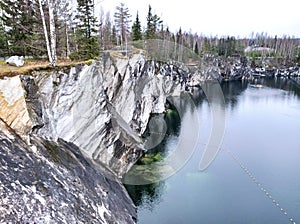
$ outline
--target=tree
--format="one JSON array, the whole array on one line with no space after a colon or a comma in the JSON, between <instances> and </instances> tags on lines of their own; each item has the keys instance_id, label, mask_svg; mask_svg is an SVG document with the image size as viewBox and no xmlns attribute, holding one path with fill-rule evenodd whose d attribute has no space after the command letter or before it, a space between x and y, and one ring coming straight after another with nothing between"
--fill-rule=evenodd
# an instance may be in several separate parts
<instances>
[{"instance_id":1,"label":"tree","mask_svg":"<svg viewBox=\"0 0 300 224\"><path fill-rule=\"evenodd\" d=\"M72 32L73 18L74 18L73 14L74 10L73 10L69 0L56 0L55 2L56 16L56 21L55 19L57 30L56 28L57 40L57 54L60 56L64 57L68 57L70 55L71 49L71 45L73 44L74 46L74 38L72 38L73 33Z\"/></svg>"},{"instance_id":2,"label":"tree","mask_svg":"<svg viewBox=\"0 0 300 224\"><path fill-rule=\"evenodd\" d=\"M131 32L132 40L135 41L142 40L142 36L141 23L139 19L139 16L137 11L136 19L132 27L132 34Z\"/></svg>"},{"instance_id":3,"label":"tree","mask_svg":"<svg viewBox=\"0 0 300 224\"><path fill-rule=\"evenodd\" d=\"M196 41L195 46L194 53L198 55L199 55L198 43Z\"/></svg>"},{"instance_id":4,"label":"tree","mask_svg":"<svg viewBox=\"0 0 300 224\"><path fill-rule=\"evenodd\" d=\"M104 49L108 49L111 48L112 42L112 24L110 14L111 13L107 12L105 20L104 31L103 41Z\"/></svg>"},{"instance_id":5,"label":"tree","mask_svg":"<svg viewBox=\"0 0 300 224\"><path fill-rule=\"evenodd\" d=\"M98 41L97 32L97 20L94 16L94 1L92 0L77 0L78 5L77 10L77 14L75 18L79 20L79 22L77 26L77 36L78 52L74 55L73 56L74 59L89 59L97 57L99 54L99 50L100 50Z\"/></svg>"},{"instance_id":6,"label":"tree","mask_svg":"<svg viewBox=\"0 0 300 224\"><path fill-rule=\"evenodd\" d=\"M147 22L146 35L146 39L155 39L156 37L156 32L159 26L160 25L161 25L163 21L155 14L153 16L152 12L152 8L150 4L147 16Z\"/></svg>"},{"instance_id":7,"label":"tree","mask_svg":"<svg viewBox=\"0 0 300 224\"><path fill-rule=\"evenodd\" d=\"M99 26L99 40L100 48L104 50L104 42L103 44L104 40L103 42L104 38L104 30L105 26L104 21L104 11L102 7L100 9L99 18L98 16Z\"/></svg>"},{"instance_id":8,"label":"tree","mask_svg":"<svg viewBox=\"0 0 300 224\"><path fill-rule=\"evenodd\" d=\"M165 32L164 39L168 41L171 41L171 32L169 31L169 27L167 27Z\"/></svg>"},{"instance_id":9,"label":"tree","mask_svg":"<svg viewBox=\"0 0 300 224\"><path fill-rule=\"evenodd\" d=\"M7 45L6 34L3 22L1 18L3 13L2 11L1 4L0 6L0 57L4 57L7 56L8 52L6 52L7 50Z\"/></svg>"},{"instance_id":10,"label":"tree","mask_svg":"<svg viewBox=\"0 0 300 224\"><path fill-rule=\"evenodd\" d=\"M112 46L112 23L110 15L110 12L107 12L105 17L105 21L104 19L101 13L100 18L100 25L101 23L100 30L100 40L103 51L104 50L110 49Z\"/></svg>"},{"instance_id":11,"label":"tree","mask_svg":"<svg viewBox=\"0 0 300 224\"><path fill-rule=\"evenodd\" d=\"M219 41L218 46L218 55L228 57L226 56L230 56L234 53L235 47L235 42L234 44L235 40L234 37L229 37L225 38L221 38Z\"/></svg>"},{"instance_id":12,"label":"tree","mask_svg":"<svg viewBox=\"0 0 300 224\"><path fill-rule=\"evenodd\" d=\"M113 25L112 30L112 32L111 41L113 45L117 45L117 31L115 25Z\"/></svg>"},{"instance_id":13,"label":"tree","mask_svg":"<svg viewBox=\"0 0 300 224\"><path fill-rule=\"evenodd\" d=\"M182 35L183 37L182 32L182 30L180 26L179 30L176 35L176 39L178 44L183 44L183 40Z\"/></svg>"},{"instance_id":14,"label":"tree","mask_svg":"<svg viewBox=\"0 0 300 224\"><path fill-rule=\"evenodd\" d=\"M126 4L122 3L120 5L116 7L116 11L114 15L116 28L119 33L120 37L120 42L123 47L124 41L126 44L128 40L127 39L129 32L129 23L132 21L130 20L131 16L129 10L125 5Z\"/></svg>"},{"instance_id":15,"label":"tree","mask_svg":"<svg viewBox=\"0 0 300 224\"><path fill-rule=\"evenodd\" d=\"M51 58L52 58L51 54L50 45L48 34L48 30L47 29L45 16L42 4L42 2L43 1L39 0L39 4L41 16L43 27L44 33L46 44L48 56L50 62L51 64Z\"/></svg>"},{"instance_id":16,"label":"tree","mask_svg":"<svg viewBox=\"0 0 300 224\"><path fill-rule=\"evenodd\" d=\"M56 31L54 15L54 0L48 0L49 16L49 20L50 38L50 43L51 57L50 62L51 66L55 67L57 63L56 43Z\"/></svg>"},{"instance_id":17,"label":"tree","mask_svg":"<svg viewBox=\"0 0 300 224\"><path fill-rule=\"evenodd\" d=\"M7 51L7 45L6 36L5 32L4 27L1 21L0 22L0 57L6 56L7 54L6 49Z\"/></svg>"},{"instance_id":18,"label":"tree","mask_svg":"<svg viewBox=\"0 0 300 224\"><path fill-rule=\"evenodd\" d=\"M17 0L13 1L9 0L1 0L0 2L1 14L1 18L4 28L7 32L6 33L7 43L9 43L9 54L28 55L32 54L32 50L38 44L32 43L33 38L32 38L35 34L34 28L38 22L37 17L38 8L37 8L34 0Z\"/></svg>"},{"instance_id":19,"label":"tree","mask_svg":"<svg viewBox=\"0 0 300 224\"><path fill-rule=\"evenodd\" d=\"M57 63L56 44L56 33L54 15L54 4L53 0L48 0L49 18L49 23L50 37L50 41L49 39L45 16L41 0L39 0L40 11L42 20L43 27L45 38L48 55L49 61L51 66L55 67Z\"/></svg>"},{"instance_id":20,"label":"tree","mask_svg":"<svg viewBox=\"0 0 300 224\"><path fill-rule=\"evenodd\" d=\"M178 61L182 61L183 57L184 50L183 45L183 36L181 27L180 26L179 30L176 35L176 44L178 44ZM177 49L176 48L175 46L175 53Z\"/></svg>"}]
</instances>

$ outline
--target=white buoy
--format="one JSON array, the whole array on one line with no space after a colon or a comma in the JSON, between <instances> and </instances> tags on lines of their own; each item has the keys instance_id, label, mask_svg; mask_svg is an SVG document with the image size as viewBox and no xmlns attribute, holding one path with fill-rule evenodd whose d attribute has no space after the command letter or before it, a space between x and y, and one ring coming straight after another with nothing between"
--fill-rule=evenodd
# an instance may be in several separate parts
<instances>
[{"instance_id":1,"label":"white buoy","mask_svg":"<svg viewBox=\"0 0 300 224\"><path fill-rule=\"evenodd\" d=\"M269 197L269 198L280 210L284 215L288 215L288 214L284 209L280 207L279 203L274 199L273 198L267 191L267 190L263 188L261 183L257 181L255 177L251 174L247 168L243 166L241 162L229 151L227 149L227 152L231 157L242 169L254 182L259 188L260 186L260 190L265 193L265 195ZM289 220L292 224L296 224L296 222L291 218L289 218Z\"/></svg>"}]
</instances>

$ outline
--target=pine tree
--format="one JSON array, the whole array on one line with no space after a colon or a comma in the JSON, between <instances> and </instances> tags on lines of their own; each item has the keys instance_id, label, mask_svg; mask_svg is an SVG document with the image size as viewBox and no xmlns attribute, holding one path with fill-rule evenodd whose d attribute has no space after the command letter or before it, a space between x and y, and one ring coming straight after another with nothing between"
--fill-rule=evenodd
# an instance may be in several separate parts
<instances>
[{"instance_id":1,"label":"pine tree","mask_svg":"<svg viewBox=\"0 0 300 224\"><path fill-rule=\"evenodd\" d=\"M1 20L0 21L0 57L4 57L7 56L8 52L7 51L7 45L6 34L4 28L4 27Z\"/></svg>"},{"instance_id":2,"label":"pine tree","mask_svg":"<svg viewBox=\"0 0 300 224\"><path fill-rule=\"evenodd\" d=\"M162 24L162 20L155 14L153 16L152 12L152 8L150 4L149 7L147 18L146 38L147 39L155 39L156 37L156 33L159 26L160 25Z\"/></svg>"},{"instance_id":3,"label":"pine tree","mask_svg":"<svg viewBox=\"0 0 300 224\"><path fill-rule=\"evenodd\" d=\"M113 25L112 30L112 32L111 41L113 45L117 45L117 31L115 25Z\"/></svg>"},{"instance_id":4,"label":"pine tree","mask_svg":"<svg viewBox=\"0 0 300 224\"><path fill-rule=\"evenodd\" d=\"M171 32L169 31L169 27L167 27L165 33L165 40L170 41L171 41Z\"/></svg>"},{"instance_id":5,"label":"pine tree","mask_svg":"<svg viewBox=\"0 0 300 224\"><path fill-rule=\"evenodd\" d=\"M155 28L153 26L153 21L152 8L150 4L149 7L147 18L147 24L146 35L146 39L154 39L155 37Z\"/></svg>"},{"instance_id":6,"label":"pine tree","mask_svg":"<svg viewBox=\"0 0 300 224\"><path fill-rule=\"evenodd\" d=\"M124 42L127 43L128 39L129 27L129 23L131 22L130 18L131 16L129 12L129 9L124 5L126 4L122 3L120 5L116 7L116 11L114 15L116 28L119 33L120 37L120 42L123 47Z\"/></svg>"},{"instance_id":7,"label":"pine tree","mask_svg":"<svg viewBox=\"0 0 300 224\"><path fill-rule=\"evenodd\" d=\"M160 30L158 34L158 39L160 39L164 40L165 39L165 35L166 33L164 29L164 27L162 24Z\"/></svg>"},{"instance_id":8,"label":"pine tree","mask_svg":"<svg viewBox=\"0 0 300 224\"><path fill-rule=\"evenodd\" d=\"M182 31L181 27L180 26L179 30L176 35L176 39L178 44L183 44Z\"/></svg>"},{"instance_id":9,"label":"pine tree","mask_svg":"<svg viewBox=\"0 0 300 224\"><path fill-rule=\"evenodd\" d=\"M0 5L0 57L6 56L7 52L6 54L6 39L4 27L3 22L1 18L3 13L2 12L1 3Z\"/></svg>"},{"instance_id":10,"label":"pine tree","mask_svg":"<svg viewBox=\"0 0 300 224\"><path fill-rule=\"evenodd\" d=\"M134 23L132 27L132 40L135 41L142 40L142 36L141 23L139 19L139 16L137 12L135 23L134 21Z\"/></svg>"},{"instance_id":11,"label":"pine tree","mask_svg":"<svg viewBox=\"0 0 300 224\"><path fill-rule=\"evenodd\" d=\"M198 43L196 41L194 52L195 54L199 55Z\"/></svg>"},{"instance_id":12,"label":"pine tree","mask_svg":"<svg viewBox=\"0 0 300 224\"><path fill-rule=\"evenodd\" d=\"M78 5L77 10L77 14L75 18L79 20L80 21L78 25L77 26L77 36L78 52L72 55L71 58L77 59L89 59L97 57L99 54L100 49L98 41L97 32L97 20L94 15L94 1L92 0L77 0Z\"/></svg>"}]
</instances>

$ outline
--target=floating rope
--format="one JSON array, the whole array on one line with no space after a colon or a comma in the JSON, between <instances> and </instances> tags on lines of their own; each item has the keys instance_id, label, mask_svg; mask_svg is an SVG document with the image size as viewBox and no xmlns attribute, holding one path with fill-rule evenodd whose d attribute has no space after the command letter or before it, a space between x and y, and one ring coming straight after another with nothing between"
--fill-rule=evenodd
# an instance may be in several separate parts
<instances>
[{"instance_id":1,"label":"floating rope","mask_svg":"<svg viewBox=\"0 0 300 224\"><path fill-rule=\"evenodd\" d=\"M292 224L296 224L296 221L288 215L287 211L282 207L281 206L277 200L272 196L271 195L254 176L255 175L252 175L248 169L240 162L236 156L234 156L232 152L228 150L227 151L227 152L230 156L240 167L249 177L258 187L272 202L289 220Z\"/></svg>"}]
</instances>

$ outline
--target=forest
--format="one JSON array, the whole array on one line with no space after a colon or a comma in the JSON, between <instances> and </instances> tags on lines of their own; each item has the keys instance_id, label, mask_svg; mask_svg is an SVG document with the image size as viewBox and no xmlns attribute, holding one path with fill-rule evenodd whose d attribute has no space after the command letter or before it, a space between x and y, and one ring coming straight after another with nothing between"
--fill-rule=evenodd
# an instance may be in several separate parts
<instances>
[{"instance_id":1,"label":"forest","mask_svg":"<svg viewBox=\"0 0 300 224\"><path fill-rule=\"evenodd\" d=\"M179 24L177 32L170 32L166 24L168 18L161 18L156 14L150 5L144 7L147 12L146 24L141 24L138 11L134 16L123 2L117 5L114 12L105 12L102 8L99 13L95 9L94 0L77 0L76 7L68 0L1 0L0 5L0 60L13 55L25 56L33 59L48 58L51 66L56 66L58 60L62 58L69 58L73 60L85 60L97 58L101 52L113 49L124 49L130 44L138 46L139 41L151 39L158 39L172 42L190 49L196 54L202 55L215 55L227 57L232 57L244 55L255 58L271 57L288 60L294 63L298 63L300 58L300 39L288 36L271 36L266 33L252 33L251 37L243 38L228 36L207 36L195 33L187 32Z\"/></svg>"}]
</instances>

